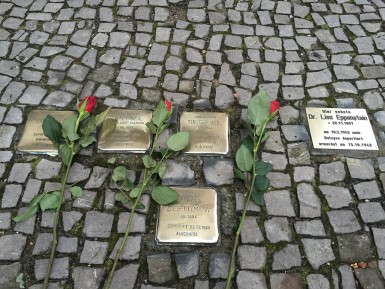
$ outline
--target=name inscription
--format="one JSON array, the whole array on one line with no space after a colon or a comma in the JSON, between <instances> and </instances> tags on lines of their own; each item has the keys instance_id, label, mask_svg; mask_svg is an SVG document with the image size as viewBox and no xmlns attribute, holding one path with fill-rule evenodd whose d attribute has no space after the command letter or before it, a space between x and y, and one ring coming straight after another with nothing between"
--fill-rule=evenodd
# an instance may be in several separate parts
<instances>
[{"instance_id":1,"label":"name inscription","mask_svg":"<svg viewBox=\"0 0 385 289\"><path fill-rule=\"evenodd\" d=\"M33 110L29 115L26 123L24 129L23 134L20 141L18 146L18 150L22 152L37 153L44 153L52 155L57 155L57 147L43 134L42 124L46 116L50 115L59 121L62 122L67 118L71 116L75 112L69 111L59 111L37 110Z\"/></svg>"},{"instance_id":2,"label":"name inscription","mask_svg":"<svg viewBox=\"0 0 385 289\"><path fill-rule=\"evenodd\" d=\"M151 120L152 114L150 111L116 109L112 109L107 117L106 121L103 124L99 139L98 148L103 151L121 151L144 152L149 148L150 142L150 131L145 124Z\"/></svg>"},{"instance_id":3,"label":"name inscription","mask_svg":"<svg viewBox=\"0 0 385 289\"><path fill-rule=\"evenodd\" d=\"M217 195L216 190L204 188L179 188L173 188L180 194L177 203L167 206L160 206L159 216L157 230L157 240L161 243L216 243L219 236L217 214Z\"/></svg>"},{"instance_id":4,"label":"name inscription","mask_svg":"<svg viewBox=\"0 0 385 289\"><path fill-rule=\"evenodd\" d=\"M201 112L182 112L180 119L180 131L190 131L190 143L186 150L186 153L197 154L227 154L229 150L228 136L229 132L228 118L227 114L223 113Z\"/></svg>"},{"instance_id":5,"label":"name inscription","mask_svg":"<svg viewBox=\"0 0 385 289\"><path fill-rule=\"evenodd\" d=\"M315 108L306 108L306 112L314 148L329 149L344 149L367 150L378 150L378 147L366 110L362 109Z\"/></svg>"}]
</instances>

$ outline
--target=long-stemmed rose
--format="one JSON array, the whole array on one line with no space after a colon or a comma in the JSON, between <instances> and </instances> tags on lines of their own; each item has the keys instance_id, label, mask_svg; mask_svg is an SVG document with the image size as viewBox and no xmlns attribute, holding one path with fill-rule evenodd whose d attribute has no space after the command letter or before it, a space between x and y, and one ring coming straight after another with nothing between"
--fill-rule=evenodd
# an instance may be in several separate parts
<instances>
[{"instance_id":1,"label":"long-stemmed rose","mask_svg":"<svg viewBox=\"0 0 385 289\"><path fill-rule=\"evenodd\" d=\"M178 196L177 192L169 187L160 185L160 180L165 174L167 167L164 161L170 157L178 155L188 144L189 140L189 132L179 132L170 136L167 142L167 149L161 149L160 155L156 156L154 151L157 146L157 141L159 136L169 125L168 121L172 114L172 103L166 100L159 103L153 114L151 122L146 124L153 136L153 142L148 153L143 156L142 160L144 167L143 177L140 183L135 186L127 177L127 169L123 166L118 166L113 170L112 179L116 185L120 192L115 195L115 199L123 203L132 202L129 218L123 239L117 252L111 271L105 284L104 289L110 288L114 273L121 255L123 251L130 232L134 213L140 203L140 199L144 191L150 191L152 197L158 204L167 205L177 200Z\"/></svg>"},{"instance_id":2,"label":"long-stemmed rose","mask_svg":"<svg viewBox=\"0 0 385 289\"><path fill-rule=\"evenodd\" d=\"M66 187L67 180L74 156L83 148L87 147L96 141L94 134L97 127L101 125L109 112L110 108L96 116L91 115L96 105L96 98L93 96L87 96L82 101L77 103L77 113L65 120L62 124L53 117L49 115L44 119L42 126L44 134L47 137L58 147L58 153L65 168L65 173L62 177L61 187L60 191L47 192L43 192L35 196L31 201L26 212L15 217L13 221L21 222L26 220L34 215L40 208L42 211L49 210L55 210L53 230L53 238L48 266L43 285L43 289L47 288L57 245L58 229L60 210L64 200L64 194ZM76 186L70 188L73 197L80 197L82 194L82 189Z\"/></svg>"},{"instance_id":3,"label":"long-stemmed rose","mask_svg":"<svg viewBox=\"0 0 385 289\"><path fill-rule=\"evenodd\" d=\"M235 174L239 179L243 180L246 188L246 193L244 197L244 206L242 215L235 236L226 284L226 289L230 288L232 279L235 271L235 263L237 248L241 231L242 230L248 207L251 199L257 204L261 205L264 203L263 194L268 189L270 182L266 175L272 168L271 164L258 160L258 151L262 143L268 138L268 134L265 130L268 123L276 114L280 107L279 102L275 101L271 101L265 91L261 91L251 99L248 105L247 113L250 123L244 123L245 127L249 130L250 135L245 138L242 143L236 154L236 161L237 167L235 170Z\"/></svg>"}]
</instances>

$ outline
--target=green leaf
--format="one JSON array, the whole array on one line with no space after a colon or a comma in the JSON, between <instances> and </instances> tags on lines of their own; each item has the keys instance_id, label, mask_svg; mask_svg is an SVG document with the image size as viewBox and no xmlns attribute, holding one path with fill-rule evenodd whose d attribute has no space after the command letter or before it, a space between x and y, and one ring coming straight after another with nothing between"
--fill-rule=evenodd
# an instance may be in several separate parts
<instances>
[{"instance_id":1,"label":"green leaf","mask_svg":"<svg viewBox=\"0 0 385 289\"><path fill-rule=\"evenodd\" d=\"M83 192L82 188L81 188L78 186L74 186L70 188L70 191L73 197L78 198L82 197L83 196Z\"/></svg>"},{"instance_id":2,"label":"green leaf","mask_svg":"<svg viewBox=\"0 0 385 289\"><path fill-rule=\"evenodd\" d=\"M166 104L163 102L165 101L160 101L157 107L153 113L152 119L152 123L158 127L165 121L166 121L169 116L169 113Z\"/></svg>"},{"instance_id":3,"label":"green leaf","mask_svg":"<svg viewBox=\"0 0 385 289\"><path fill-rule=\"evenodd\" d=\"M163 162L161 163L160 164L158 170L159 177L162 178L163 178L163 177L165 174L167 169L167 165Z\"/></svg>"},{"instance_id":4,"label":"green leaf","mask_svg":"<svg viewBox=\"0 0 385 289\"><path fill-rule=\"evenodd\" d=\"M96 142L96 139L94 135L85 135L80 138L79 143L83 148L87 147L93 143Z\"/></svg>"},{"instance_id":5,"label":"green leaf","mask_svg":"<svg viewBox=\"0 0 385 289\"><path fill-rule=\"evenodd\" d=\"M243 172L237 168L235 168L234 173L236 178L238 178L242 180L246 180L246 176L245 176L244 172Z\"/></svg>"},{"instance_id":6,"label":"green leaf","mask_svg":"<svg viewBox=\"0 0 385 289\"><path fill-rule=\"evenodd\" d=\"M157 203L161 205L165 205L170 204L178 199L178 193L174 190L168 187L164 186L157 186L153 188L152 193L152 197Z\"/></svg>"},{"instance_id":7,"label":"green leaf","mask_svg":"<svg viewBox=\"0 0 385 289\"><path fill-rule=\"evenodd\" d=\"M139 202L136 207L137 210L141 210L145 209L145 205L143 203Z\"/></svg>"},{"instance_id":8,"label":"green leaf","mask_svg":"<svg viewBox=\"0 0 385 289\"><path fill-rule=\"evenodd\" d=\"M43 212L50 209L55 209L59 206L60 202L60 192L56 191L52 192L43 197L40 202L40 207Z\"/></svg>"},{"instance_id":9,"label":"green leaf","mask_svg":"<svg viewBox=\"0 0 385 289\"><path fill-rule=\"evenodd\" d=\"M70 141L74 141L79 139L81 137L76 133L72 132L67 135L67 136Z\"/></svg>"},{"instance_id":10,"label":"green leaf","mask_svg":"<svg viewBox=\"0 0 385 289\"><path fill-rule=\"evenodd\" d=\"M261 140L261 143L265 142L269 137L269 133L267 132L265 132Z\"/></svg>"},{"instance_id":11,"label":"green leaf","mask_svg":"<svg viewBox=\"0 0 385 289\"><path fill-rule=\"evenodd\" d=\"M254 189L260 191L264 192L265 191L268 189L270 185L270 181L266 176L262 175L257 175L255 179Z\"/></svg>"},{"instance_id":12,"label":"green leaf","mask_svg":"<svg viewBox=\"0 0 385 289\"><path fill-rule=\"evenodd\" d=\"M88 136L89 135L96 130L96 120L95 116L90 116L85 122L81 124L80 130L84 136Z\"/></svg>"},{"instance_id":13,"label":"green leaf","mask_svg":"<svg viewBox=\"0 0 385 289\"><path fill-rule=\"evenodd\" d=\"M107 116L110 112L111 111L111 107L108 107L106 110L99 114L95 116L96 123L96 127L98 127L105 121Z\"/></svg>"},{"instance_id":14,"label":"green leaf","mask_svg":"<svg viewBox=\"0 0 385 289\"><path fill-rule=\"evenodd\" d=\"M122 190L126 191L130 191L134 186L132 182L126 177L123 181L119 182L119 184L117 184Z\"/></svg>"},{"instance_id":15,"label":"green leaf","mask_svg":"<svg viewBox=\"0 0 385 289\"><path fill-rule=\"evenodd\" d=\"M251 152L253 151L254 145L252 137L248 135L249 136L247 136L243 139L242 144L246 146L249 150Z\"/></svg>"},{"instance_id":16,"label":"green leaf","mask_svg":"<svg viewBox=\"0 0 385 289\"><path fill-rule=\"evenodd\" d=\"M254 130L253 129L250 123L244 120L241 120L242 125L251 133L253 133Z\"/></svg>"},{"instance_id":17,"label":"green leaf","mask_svg":"<svg viewBox=\"0 0 385 289\"><path fill-rule=\"evenodd\" d=\"M71 161L72 153L70 147L65 143L64 143L59 146L58 152L61 158L63 163L67 166L69 166Z\"/></svg>"},{"instance_id":18,"label":"green leaf","mask_svg":"<svg viewBox=\"0 0 385 289\"><path fill-rule=\"evenodd\" d=\"M247 115L251 123L255 125L260 125L269 117L270 107L270 100L267 94L263 89L262 91L261 91L250 99L247 110Z\"/></svg>"},{"instance_id":19,"label":"green leaf","mask_svg":"<svg viewBox=\"0 0 385 289\"><path fill-rule=\"evenodd\" d=\"M130 191L130 197L132 198L136 198L138 197L140 193L141 187L138 187L138 186L134 188Z\"/></svg>"},{"instance_id":20,"label":"green leaf","mask_svg":"<svg viewBox=\"0 0 385 289\"><path fill-rule=\"evenodd\" d=\"M149 129L151 133L151 134L155 134L157 129L155 125L151 122L147 122L146 125Z\"/></svg>"},{"instance_id":21,"label":"green leaf","mask_svg":"<svg viewBox=\"0 0 385 289\"><path fill-rule=\"evenodd\" d=\"M19 288L25 288L24 274L22 273L21 273L17 276L16 281L19 285Z\"/></svg>"},{"instance_id":22,"label":"green leaf","mask_svg":"<svg viewBox=\"0 0 385 289\"><path fill-rule=\"evenodd\" d=\"M257 204L259 205L263 205L264 203L264 193L260 191L256 190L253 190L252 192L252 196L251 196L253 201Z\"/></svg>"},{"instance_id":23,"label":"green leaf","mask_svg":"<svg viewBox=\"0 0 385 289\"><path fill-rule=\"evenodd\" d=\"M108 159L107 163L110 164L114 164L116 161L116 157L112 157Z\"/></svg>"},{"instance_id":24,"label":"green leaf","mask_svg":"<svg viewBox=\"0 0 385 289\"><path fill-rule=\"evenodd\" d=\"M240 170L246 172L246 171L250 171L253 165L253 157L250 151L246 146L242 144L238 150L236 154L236 162L239 169Z\"/></svg>"},{"instance_id":25,"label":"green leaf","mask_svg":"<svg viewBox=\"0 0 385 289\"><path fill-rule=\"evenodd\" d=\"M156 161L149 155L144 155L142 158L143 163L146 168L151 168L156 166Z\"/></svg>"},{"instance_id":26,"label":"green leaf","mask_svg":"<svg viewBox=\"0 0 385 289\"><path fill-rule=\"evenodd\" d=\"M159 135L161 133L169 127L172 125L169 123L166 124L163 124L159 130Z\"/></svg>"},{"instance_id":27,"label":"green leaf","mask_svg":"<svg viewBox=\"0 0 385 289\"><path fill-rule=\"evenodd\" d=\"M42 193L41 193L37 195L34 196L30 202L28 206L28 207L32 208L31 207L37 206L40 201L40 200L48 193L44 192Z\"/></svg>"},{"instance_id":28,"label":"green leaf","mask_svg":"<svg viewBox=\"0 0 385 289\"><path fill-rule=\"evenodd\" d=\"M257 175L263 175L263 176L270 172L272 170L273 166L272 164L261 161L256 161L255 166L255 171Z\"/></svg>"},{"instance_id":29,"label":"green leaf","mask_svg":"<svg viewBox=\"0 0 385 289\"><path fill-rule=\"evenodd\" d=\"M182 150L188 145L189 141L189 132L179 132L177 133L172 135L167 141L167 145L171 150L176 151L180 151Z\"/></svg>"},{"instance_id":30,"label":"green leaf","mask_svg":"<svg viewBox=\"0 0 385 289\"><path fill-rule=\"evenodd\" d=\"M44 135L50 139L54 144L58 145L64 142L64 139L62 135L62 125L55 118L50 115L47 115L43 122L42 126Z\"/></svg>"},{"instance_id":31,"label":"green leaf","mask_svg":"<svg viewBox=\"0 0 385 289\"><path fill-rule=\"evenodd\" d=\"M77 118L77 116L76 114L69 117L64 121L62 125L62 129L65 135L68 137L71 135L77 135L75 131L76 122Z\"/></svg>"},{"instance_id":32,"label":"green leaf","mask_svg":"<svg viewBox=\"0 0 385 289\"><path fill-rule=\"evenodd\" d=\"M35 215L38 210L38 206L36 205L28 208L28 210L21 214L13 218L13 219L16 223L25 221L29 219L30 218Z\"/></svg>"},{"instance_id":33,"label":"green leaf","mask_svg":"<svg viewBox=\"0 0 385 289\"><path fill-rule=\"evenodd\" d=\"M112 175L112 180L115 182L121 181L127 178L127 171L126 167L122 166L117 166L119 167L114 168Z\"/></svg>"},{"instance_id":34,"label":"green leaf","mask_svg":"<svg viewBox=\"0 0 385 289\"><path fill-rule=\"evenodd\" d=\"M158 179L156 175L154 175L148 180L148 184L150 187L154 187L158 185L160 181L159 178Z\"/></svg>"},{"instance_id":35,"label":"green leaf","mask_svg":"<svg viewBox=\"0 0 385 289\"><path fill-rule=\"evenodd\" d=\"M123 204L125 204L129 202L129 199L127 195L121 192L117 193L115 196L115 200L121 202Z\"/></svg>"}]
</instances>

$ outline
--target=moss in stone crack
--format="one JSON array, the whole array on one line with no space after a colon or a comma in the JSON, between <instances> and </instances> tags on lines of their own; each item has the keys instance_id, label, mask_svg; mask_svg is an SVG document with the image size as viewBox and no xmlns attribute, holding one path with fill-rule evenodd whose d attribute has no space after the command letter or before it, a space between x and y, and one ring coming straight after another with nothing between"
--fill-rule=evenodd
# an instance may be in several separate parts
<instances>
[{"instance_id":1,"label":"moss in stone crack","mask_svg":"<svg viewBox=\"0 0 385 289\"><path fill-rule=\"evenodd\" d=\"M322 202L321 207L321 214L328 214L326 213L330 210L329 209L328 205L324 202Z\"/></svg>"},{"instance_id":2,"label":"moss in stone crack","mask_svg":"<svg viewBox=\"0 0 385 289\"><path fill-rule=\"evenodd\" d=\"M109 272L112 268L114 261L115 260L109 259L108 258L106 262L105 260L104 266L106 271Z\"/></svg>"},{"instance_id":3,"label":"moss in stone crack","mask_svg":"<svg viewBox=\"0 0 385 289\"><path fill-rule=\"evenodd\" d=\"M75 224L71 230L70 234L73 236L80 238L84 237L83 236L82 229L83 231L83 225L79 222Z\"/></svg>"},{"instance_id":4,"label":"moss in stone crack","mask_svg":"<svg viewBox=\"0 0 385 289\"><path fill-rule=\"evenodd\" d=\"M36 158L36 160L35 158L31 164L32 170L34 170L37 166L41 160L41 158Z\"/></svg>"},{"instance_id":5,"label":"moss in stone crack","mask_svg":"<svg viewBox=\"0 0 385 289\"><path fill-rule=\"evenodd\" d=\"M119 238L119 234L117 232L113 232L110 238L109 243L108 252L111 253L112 253L113 250Z\"/></svg>"}]
</instances>

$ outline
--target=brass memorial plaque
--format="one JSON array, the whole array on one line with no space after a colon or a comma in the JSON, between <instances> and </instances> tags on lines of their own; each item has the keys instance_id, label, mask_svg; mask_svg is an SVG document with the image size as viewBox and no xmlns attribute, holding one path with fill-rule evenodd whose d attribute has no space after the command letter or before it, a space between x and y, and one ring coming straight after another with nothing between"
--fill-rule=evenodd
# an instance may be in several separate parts
<instances>
[{"instance_id":1,"label":"brass memorial plaque","mask_svg":"<svg viewBox=\"0 0 385 289\"><path fill-rule=\"evenodd\" d=\"M227 113L207 112L182 112L180 119L180 131L190 131L190 142L185 152L193 154L221 154L226 155L229 151L229 142L228 138L229 134L229 122Z\"/></svg>"},{"instance_id":2,"label":"brass memorial plaque","mask_svg":"<svg viewBox=\"0 0 385 289\"><path fill-rule=\"evenodd\" d=\"M179 193L179 198L177 203L167 206L160 206L156 237L158 242L163 243L193 243L212 244L218 242L219 236L217 213L217 192L209 188L197 188L191 187L187 188L175 187L173 189Z\"/></svg>"},{"instance_id":3,"label":"brass memorial plaque","mask_svg":"<svg viewBox=\"0 0 385 289\"><path fill-rule=\"evenodd\" d=\"M151 121L152 116L152 112L147 110L110 109L111 110L103 124L99 138L98 148L102 151L118 151L141 152L147 151L150 145L150 132L146 124L146 123Z\"/></svg>"},{"instance_id":4,"label":"brass memorial plaque","mask_svg":"<svg viewBox=\"0 0 385 289\"><path fill-rule=\"evenodd\" d=\"M378 150L378 146L367 113L365 109L326 108L306 108L306 112L313 144L314 148L319 149L333 149L356 150Z\"/></svg>"},{"instance_id":5,"label":"brass memorial plaque","mask_svg":"<svg viewBox=\"0 0 385 289\"><path fill-rule=\"evenodd\" d=\"M24 131L18 146L18 150L22 152L35 153L42 153L52 155L58 155L57 148L43 133L42 125L43 121L47 115L50 115L61 122L76 112L70 111L60 111L38 110L33 110L29 115L25 126Z\"/></svg>"}]
</instances>

